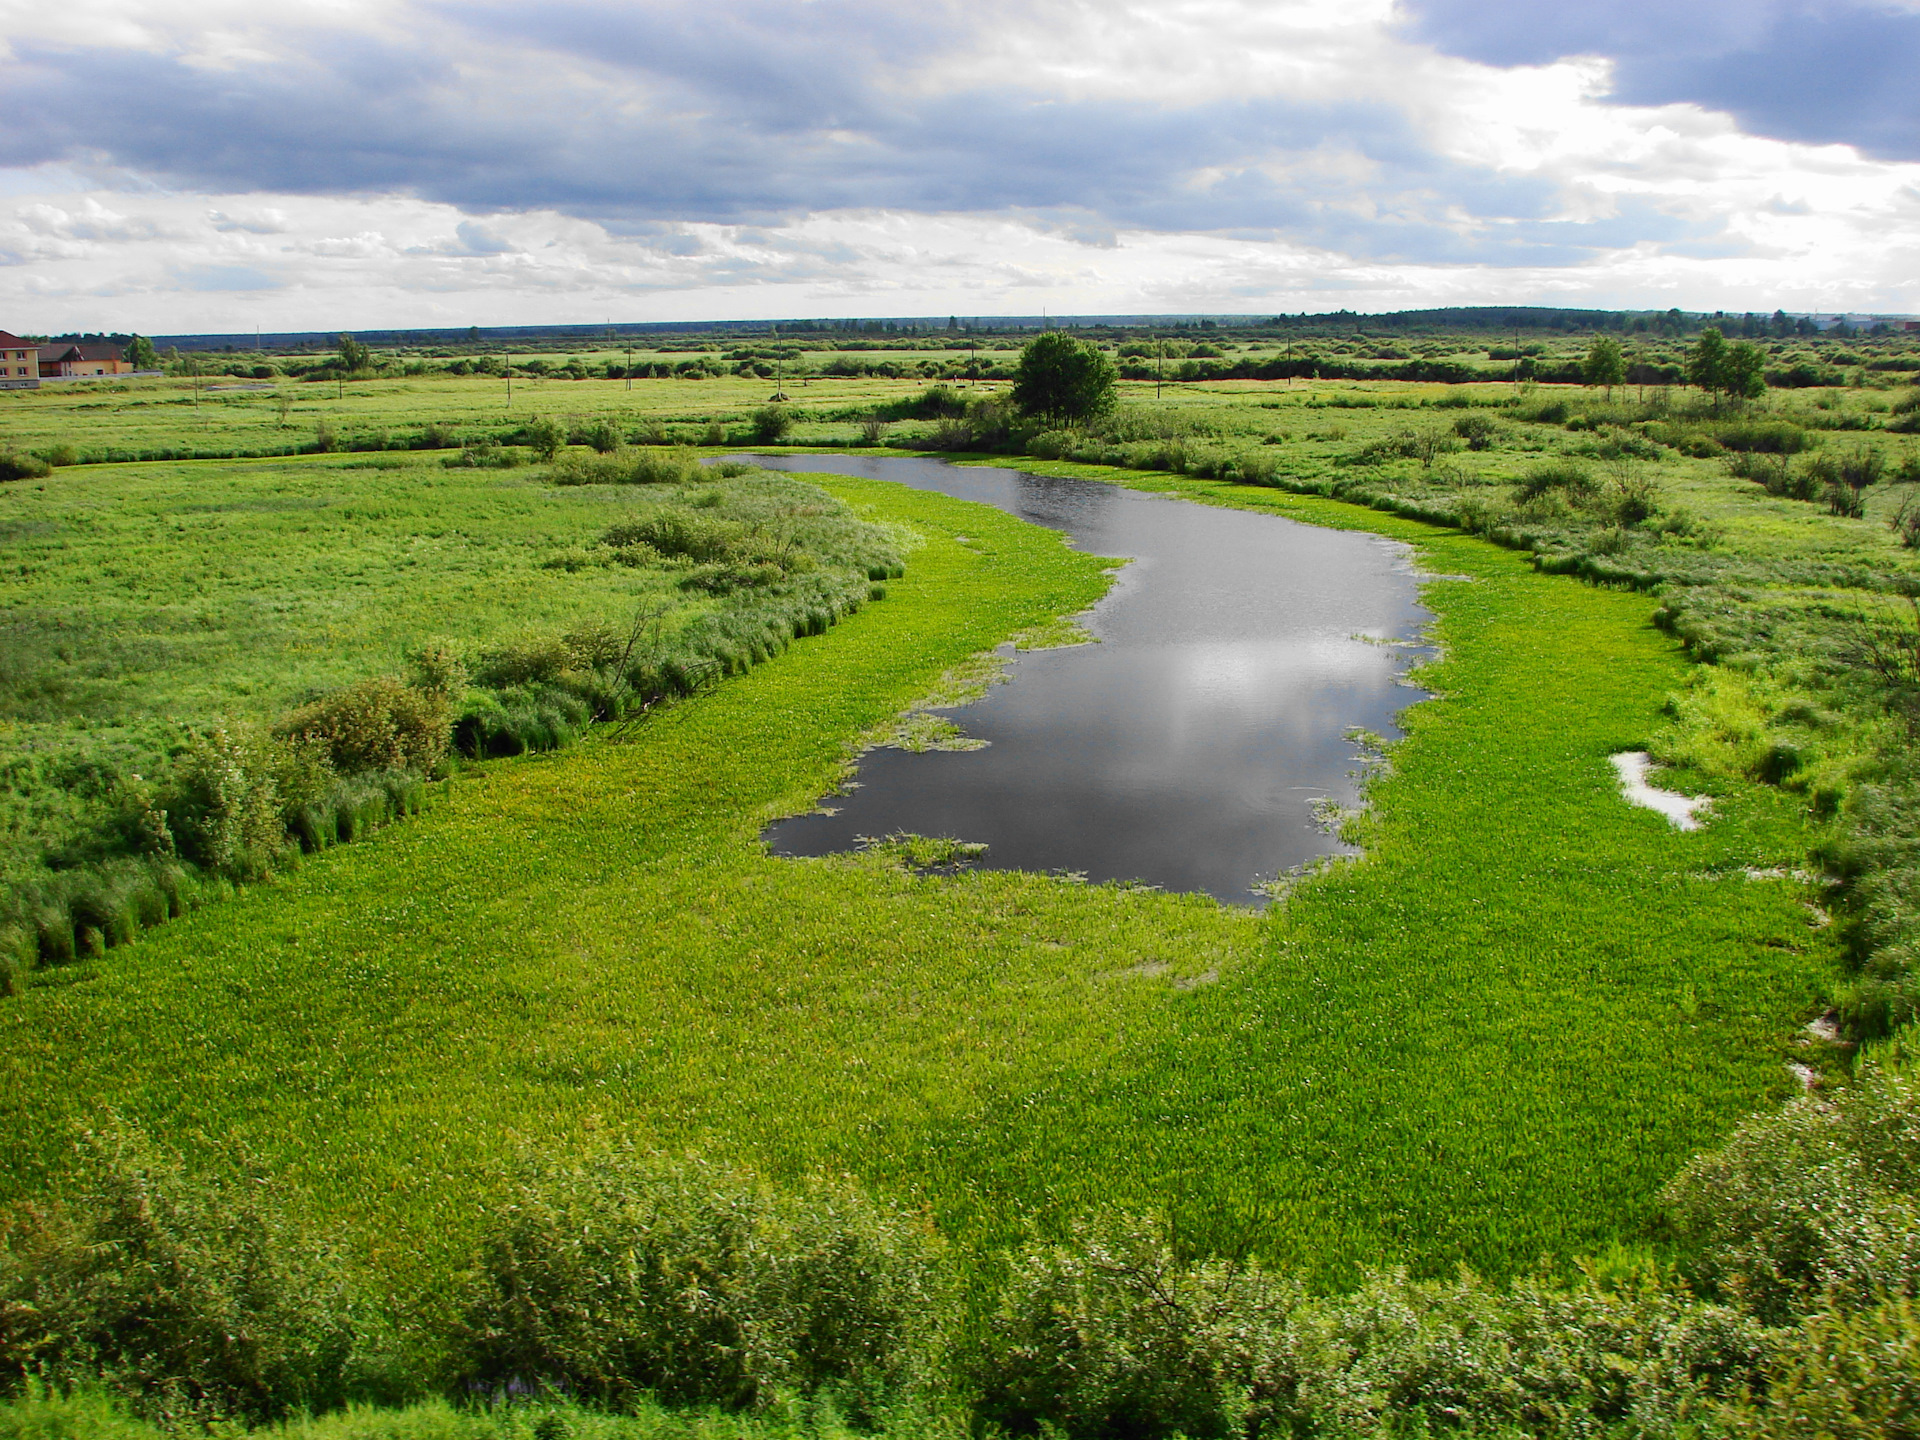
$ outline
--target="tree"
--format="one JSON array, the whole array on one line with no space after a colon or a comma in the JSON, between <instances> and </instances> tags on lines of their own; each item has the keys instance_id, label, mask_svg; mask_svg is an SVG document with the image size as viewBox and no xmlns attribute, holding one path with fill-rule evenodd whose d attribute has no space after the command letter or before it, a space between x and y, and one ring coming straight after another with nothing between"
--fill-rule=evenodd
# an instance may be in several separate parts
<instances>
[{"instance_id":1,"label":"tree","mask_svg":"<svg viewBox=\"0 0 1920 1440\"><path fill-rule=\"evenodd\" d=\"M1725 370L1727 347L1723 334L1717 327L1709 326L1704 329L1688 357L1686 371L1688 380L1705 392L1717 398L1725 383Z\"/></svg>"},{"instance_id":2,"label":"tree","mask_svg":"<svg viewBox=\"0 0 1920 1440\"><path fill-rule=\"evenodd\" d=\"M150 339L136 334L132 339L125 353L125 359L136 370L156 370L160 368L160 359Z\"/></svg>"},{"instance_id":3,"label":"tree","mask_svg":"<svg viewBox=\"0 0 1920 1440\"><path fill-rule=\"evenodd\" d=\"M1744 340L1728 346L1722 362L1722 385L1727 394L1735 399L1756 399L1763 395L1766 387L1765 372L1766 354L1758 345Z\"/></svg>"},{"instance_id":4,"label":"tree","mask_svg":"<svg viewBox=\"0 0 1920 1440\"><path fill-rule=\"evenodd\" d=\"M1047 332L1029 343L1023 350L1017 367L1012 395L1015 406L1023 413L1056 423L1079 424L1111 410L1116 402L1117 370L1113 360L1096 345L1061 332Z\"/></svg>"},{"instance_id":5,"label":"tree","mask_svg":"<svg viewBox=\"0 0 1920 1440\"><path fill-rule=\"evenodd\" d=\"M1589 386L1605 386L1609 401L1614 387L1625 383L1626 374L1624 354L1618 341L1608 337L1596 337L1591 345L1583 366L1584 379Z\"/></svg>"},{"instance_id":6,"label":"tree","mask_svg":"<svg viewBox=\"0 0 1920 1440\"><path fill-rule=\"evenodd\" d=\"M342 334L338 340L338 352L341 368L350 373L357 373L371 368L372 356L370 348L350 335Z\"/></svg>"}]
</instances>

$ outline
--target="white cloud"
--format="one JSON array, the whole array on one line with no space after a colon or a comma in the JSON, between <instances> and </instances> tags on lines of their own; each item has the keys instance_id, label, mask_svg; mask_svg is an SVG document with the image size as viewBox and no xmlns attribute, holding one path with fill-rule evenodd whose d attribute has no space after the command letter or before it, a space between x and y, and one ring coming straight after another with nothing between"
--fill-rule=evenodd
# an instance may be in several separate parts
<instances>
[{"instance_id":1,"label":"white cloud","mask_svg":"<svg viewBox=\"0 0 1920 1440\"><path fill-rule=\"evenodd\" d=\"M1446 54L1413 38L1391 0L936 2L909 12L871 0L609 6L585 0L521 7L291 0L270 12L227 0L184 6L89 0L53 9L0 0L0 85L48 114L42 95L106 97L97 109L0 134L0 324L17 329L315 328L836 314L1290 310L1486 302L1920 310L1920 165L1865 158L1853 148L1765 138L1699 103L1619 104L1615 62L1597 55L1512 65Z\"/></svg>"}]
</instances>

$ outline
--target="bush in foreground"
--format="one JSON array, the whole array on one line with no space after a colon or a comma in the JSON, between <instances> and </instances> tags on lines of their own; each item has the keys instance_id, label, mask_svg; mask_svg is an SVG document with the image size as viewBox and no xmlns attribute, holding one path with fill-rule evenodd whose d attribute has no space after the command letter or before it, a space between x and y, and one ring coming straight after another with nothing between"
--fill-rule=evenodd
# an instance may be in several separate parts
<instances>
[{"instance_id":1,"label":"bush in foreground","mask_svg":"<svg viewBox=\"0 0 1920 1440\"><path fill-rule=\"evenodd\" d=\"M891 1401L931 1387L953 1312L938 1241L927 1225L845 1189L818 1186L801 1195L780 1195L741 1173L618 1149L577 1168L529 1174L491 1223L458 1347L467 1384L485 1391L535 1388L624 1409L650 1395L670 1403L755 1408L783 1392L835 1391L857 1414L876 1415Z\"/></svg>"},{"instance_id":2,"label":"bush in foreground","mask_svg":"<svg viewBox=\"0 0 1920 1440\"><path fill-rule=\"evenodd\" d=\"M1920 1093L1908 1064L1897 1054L1862 1059L1857 1083L1830 1098L1804 1098L1744 1122L1722 1149L1697 1157L1668 1188L1665 1197L1678 1232L1699 1255L1696 1276L1770 1321L1783 1322L1809 1310L1834 1305L1865 1308L1888 1296L1912 1298L1920 1281Z\"/></svg>"},{"instance_id":3,"label":"bush in foreground","mask_svg":"<svg viewBox=\"0 0 1920 1440\"><path fill-rule=\"evenodd\" d=\"M14 1218L0 1234L0 1388L17 1392L32 1385L103 1385L164 1418L231 1416L257 1421L342 1403L356 1328L335 1261L287 1225L261 1198L261 1186L195 1180L133 1136L117 1130L82 1137L84 1182L70 1207Z\"/></svg>"},{"instance_id":4,"label":"bush in foreground","mask_svg":"<svg viewBox=\"0 0 1920 1440\"><path fill-rule=\"evenodd\" d=\"M1692 1421L1709 1418L1760 1377L1769 1346L1765 1329L1731 1307L1705 1303L1647 1273L1620 1283L1522 1281L1501 1289L1464 1274L1454 1281L1415 1282L1402 1273L1377 1274L1352 1295L1308 1299L1293 1283L1251 1264L1181 1260L1164 1229L1145 1221L1109 1220L1082 1230L1068 1246L1032 1246L1017 1260L995 1324L994 1345L977 1377L986 1416L1018 1432L1055 1431L1073 1437L1148 1436L1371 1435L1445 1427L1535 1435L1600 1433L1613 1426L1635 1435L1674 1433Z\"/></svg>"}]
</instances>

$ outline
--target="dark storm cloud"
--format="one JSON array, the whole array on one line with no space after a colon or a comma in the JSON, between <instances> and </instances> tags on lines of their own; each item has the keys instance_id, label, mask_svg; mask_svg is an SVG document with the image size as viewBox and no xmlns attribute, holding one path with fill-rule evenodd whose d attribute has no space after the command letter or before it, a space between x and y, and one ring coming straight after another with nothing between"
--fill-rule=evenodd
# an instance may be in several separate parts
<instances>
[{"instance_id":1,"label":"dark storm cloud","mask_svg":"<svg viewBox=\"0 0 1920 1440\"><path fill-rule=\"evenodd\" d=\"M1617 61L1615 99L1632 105L1689 102L1731 113L1751 132L1808 143L1849 143L1881 159L1920 160L1920 13L1866 0L1666 0L1627 0L1605 5L1542 5L1533 0L1407 0L1411 34L1448 52L1496 65L1538 64L1571 55L1599 54Z\"/></svg>"}]
</instances>

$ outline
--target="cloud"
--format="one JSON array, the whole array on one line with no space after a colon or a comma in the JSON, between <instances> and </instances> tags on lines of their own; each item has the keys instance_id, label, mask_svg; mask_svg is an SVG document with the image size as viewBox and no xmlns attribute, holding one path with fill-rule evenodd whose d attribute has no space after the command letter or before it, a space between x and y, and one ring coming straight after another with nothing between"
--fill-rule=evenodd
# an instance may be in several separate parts
<instances>
[{"instance_id":1,"label":"cloud","mask_svg":"<svg viewBox=\"0 0 1920 1440\"><path fill-rule=\"evenodd\" d=\"M1411 34L1454 54L1501 66L1540 64L1571 55L1599 55L1614 61L1613 98L1631 106L1688 103L1726 112L1752 133L1805 143L1845 143L1884 159L1920 160L1920 8L1866 0L1693 0L1683 5L1643 0L1589 6L1539 5L1530 0L1408 0Z\"/></svg>"},{"instance_id":2,"label":"cloud","mask_svg":"<svg viewBox=\"0 0 1920 1440\"><path fill-rule=\"evenodd\" d=\"M189 290L205 292L249 292L279 289L286 284L284 278L255 267L242 265L188 264L174 267L172 275L179 284Z\"/></svg>"},{"instance_id":3,"label":"cloud","mask_svg":"<svg viewBox=\"0 0 1920 1440\"><path fill-rule=\"evenodd\" d=\"M1915 5L1708 0L1657 10L1642 0L1582 12L1488 0L927 0L912 8L875 0L558 0L535 7L490 0L283 0L269 12L236 0L167 8L136 0L70 0L9 15L0 76L12 121L0 130L0 307L73 307L41 327L101 326L94 303L186 309L203 325L225 304L335 328L658 314L963 313L1271 307L1481 298L1666 303L1920 308L1920 168L1824 144L1840 128L1894 153L1910 97L1871 78L1898 69ZM1798 46L1797 86L1755 78Z\"/></svg>"},{"instance_id":4,"label":"cloud","mask_svg":"<svg viewBox=\"0 0 1920 1440\"><path fill-rule=\"evenodd\" d=\"M278 46L226 47L217 70L182 45L92 47L21 40L0 76L25 122L0 133L0 159L22 166L93 154L182 188L332 194L407 193L480 214L542 207L601 220L772 224L840 209L1073 216L1072 233L1104 246L1122 229L1263 233L1386 259L1461 257L1527 264L1541 257L1539 236L1470 221L1545 221L1557 207L1554 185L1438 153L1377 75L1365 86L1169 86L1170 99L1117 80L1156 57L1120 55L1099 84L986 63L1013 33L1084 20L1080 6L932 5L910 11L865 0L719 6L666 0L654 5L436 6L399 11L398 31L318 26L281 32ZM1199 64L1201 31L1191 24L1165 38L1189 65ZM1379 28L1356 37L1393 62ZM1581 250L1574 228L1561 227L1563 255ZM93 97L84 108L60 103L75 92Z\"/></svg>"}]
</instances>

